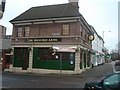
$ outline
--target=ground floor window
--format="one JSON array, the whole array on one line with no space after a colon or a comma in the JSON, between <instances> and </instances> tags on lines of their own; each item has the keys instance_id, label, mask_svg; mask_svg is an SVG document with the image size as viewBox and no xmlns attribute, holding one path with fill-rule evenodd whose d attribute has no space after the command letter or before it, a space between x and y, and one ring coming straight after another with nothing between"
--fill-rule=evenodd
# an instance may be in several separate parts
<instances>
[{"instance_id":1,"label":"ground floor window","mask_svg":"<svg viewBox=\"0 0 120 90\"><path fill-rule=\"evenodd\" d=\"M80 52L80 60L81 60L80 65L84 65L84 68L86 68L86 67L90 67L90 64L91 64L91 53L89 51L86 51L86 50L81 50L81 52ZM82 68L82 66L79 67ZM83 62L82 61L83 60ZM82 64L83 63L83 64Z\"/></svg>"},{"instance_id":2,"label":"ground floor window","mask_svg":"<svg viewBox=\"0 0 120 90\"><path fill-rule=\"evenodd\" d=\"M38 48L38 53L40 61L41 60L53 60L54 56L52 54L52 50L49 48Z\"/></svg>"},{"instance_id":3,"label":"ground floor window","mask_svg":"<svg viewBox=\"0 0 120 90\"><path fill-rule=\"evenodd\" d=\"M62 69L65 70L74 70L75 53L71 52L56 52L55 54L51 54L53 53L53 49L52 49L48 47L42 47L44 48L40 47L41 48L36 47L34 48L33 49L33 68L37 68L48 69L53 69L57 70L55 69L59 70L61 69L60 66L62 66Z\"/></svg>"}]
</instances>

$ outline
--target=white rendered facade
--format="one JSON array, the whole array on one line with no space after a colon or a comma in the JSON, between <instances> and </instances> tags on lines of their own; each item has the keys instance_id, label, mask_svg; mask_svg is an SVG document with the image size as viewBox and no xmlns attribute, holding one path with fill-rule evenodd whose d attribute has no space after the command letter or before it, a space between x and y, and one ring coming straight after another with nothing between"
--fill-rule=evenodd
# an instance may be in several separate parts
<instances>
[{"instance_id":1,"label":"white rendered facade","mask_svg":"<svg viewBox=\"0 0 120 90\"><path fill-rule=\"evenodd\" d=\"M99 36L93 27L90 28L93 30L94 34L94 40L92 42L92 48L94 52L94 54L92 56L92 63L95 67L96 66L100 64L104 63L104 51L103 53L104 46L104 42L101 36Z\"/></svg>"}]
</instances>

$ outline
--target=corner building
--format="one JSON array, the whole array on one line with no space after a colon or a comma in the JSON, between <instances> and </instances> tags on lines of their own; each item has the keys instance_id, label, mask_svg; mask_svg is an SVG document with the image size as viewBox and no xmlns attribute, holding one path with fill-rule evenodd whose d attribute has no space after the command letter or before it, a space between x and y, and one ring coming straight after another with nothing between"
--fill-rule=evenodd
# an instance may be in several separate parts
<instances>
[{"instance_id":1,"label":"corner building","mask_svg":"<svg viewBox=\"0 0 120 90\"><path fill-rule=\"evenodd\" d=\"M33 7L23 13L17 17L10 21L13 25L12 44L14 56L10 70L17 72L27 72L42 73L46 74L51 73L72 74L76 74L80 73L85 70L90 68L92 66L91 65L92 41L89 40L89 36L93 33L88 24L84 18L79 12L79 7L74 5L78 5L78 2L71 2L71 0L66 4L54 5L35 7Z\"/></svg>"}]
</instances>

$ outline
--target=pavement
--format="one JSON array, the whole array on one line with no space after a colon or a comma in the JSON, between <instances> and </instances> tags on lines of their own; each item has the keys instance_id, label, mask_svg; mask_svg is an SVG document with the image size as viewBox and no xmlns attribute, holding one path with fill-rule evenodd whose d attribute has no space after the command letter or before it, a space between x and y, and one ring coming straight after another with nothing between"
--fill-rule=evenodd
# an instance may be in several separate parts
<instances>
[{"instance_id":1,"label":"pavement","mask_svg":"<svg viewBox=\"0 0 120 90\"><path fill-rule=\"evenodd\" d=\"M105 76L113 73L114 72L113 69L113 64L111 63L106 63L106 66L105 64L103 65L98 66L87 70L79 74L53 74L55 73L47 74L42 74L32 73L28 73L24 72L26 73L22 72L14 72L16 73L12 72L6 72L8 71L3 72L3 75L9 73L9 74L20 75L24 75L39 76L44 76L48 77L46 76L51 77L70 77L83 78L90 77L88 78L93 77L105 77ZM106 71L105 73L103 72Z\"/></svg>"}]
</instances>

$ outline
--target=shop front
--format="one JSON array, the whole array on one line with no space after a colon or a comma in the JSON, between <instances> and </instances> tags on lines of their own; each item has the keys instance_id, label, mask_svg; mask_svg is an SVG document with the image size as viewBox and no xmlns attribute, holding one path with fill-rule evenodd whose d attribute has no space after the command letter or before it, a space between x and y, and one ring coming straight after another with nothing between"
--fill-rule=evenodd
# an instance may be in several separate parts
<instances>
[{"instance_id":1,"label":"shop front","mask_svg":"<svg viewBox=\"0 0 120 90\"><path fill-rule=\"evenodd\" d=\"M26 47L28 46L24 47L24 46L19 47L15 46L14 49L13 67L14 69L15 67L17 71L17 67L20 70L32 71L37 70L42 70L44 71L42 72L47 72L43 70L56 70L58 71L62 70L69 71L73 71L74 73L75 67L75 53L77 46L67 45L43 45L45 46L41 45L35 46L34 45L31 47ZM52 74L52 71L51 72Z\"/></svg>"},{"instance_id":2,"label":"shop front","mask_svg":"<svg viewBox=\"0 0 120 90\"><path fill-rule=\"evenodd\" d=\"M35 68L40 69L45 69L60 70L74 70L75 53L76 52L58 52L53 49L50 47L51 48L47 47L34 47L33 50L33 66L31 67Z\"/></svg>"},{"instance_id":3,"label":"shop front","mask_svg":"<svg viewBox=\"0 0 120 90\"><path fill-rule=\"evenodd\" d=\"M14 52L13 65L12 67L14 71L23 72L21 71L27 72L44 73L65 73L63 72L67 73L69 72L71 74L79 73L87 69L88 68L90 68L91 64L90 65L91 61L90 58L91 56L89 51L81 48L77 45L33 45L31 46L25 47L23 46L19 47L15 46L14 48ZM78 49L79 47L79 51Z\"/></svg>"}]
</instances>

